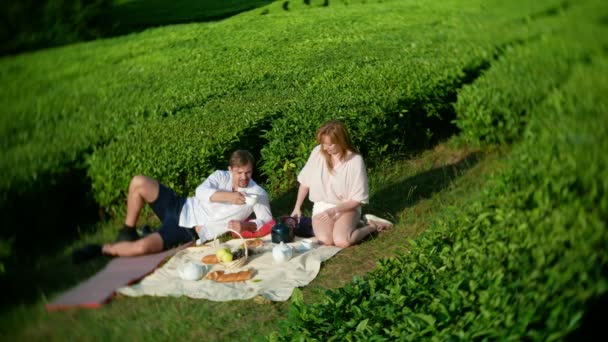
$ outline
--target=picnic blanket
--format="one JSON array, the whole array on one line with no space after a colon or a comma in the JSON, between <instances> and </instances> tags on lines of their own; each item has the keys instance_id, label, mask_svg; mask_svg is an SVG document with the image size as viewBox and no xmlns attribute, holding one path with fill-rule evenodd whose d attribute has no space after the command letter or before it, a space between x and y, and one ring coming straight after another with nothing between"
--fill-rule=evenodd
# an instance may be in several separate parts
<instances>
[{"instance_id":1,"label":"picnic blanket","mask_svg":"<svg viewBox=\"0 0 608 342\"><path fill-rule=\"evenodd\" d=\"M191 262L204 265L201 261L203 256L215 253L216 248L210 243L200 246L187 248L176 253L169 261L136 284L119 288L118 293L129 296L184 296L215 301L246 300L260 295L269 300L276 301L285 301L290 297L295 287L299 287L307 285L317 276L322 262L334 256L341 248L333 246L320 246L313 237L313 248L307 252L299 251L301 237L297 238L293 243L289 243L294 249L293 257L289 261L282 263L275 263L272 254L273 245L270 240L270 235L261 239L265 242L263 247L259 248L256 254L249 256L245 265L238 270L251 269L255 272L251 280L243 282L221 283L206 279L196 280L183 280L179 275L179 269L186 263ZM225 242L233 250L243 243L239 238ZM206 272L226 269L220 264L206 266Z\"/></svg>"},{"instance_id":2,"label":"picnic blanket","mask_svg":"<svg viewBox=\"0 0 608 342\"><path fill-rule=\"evenodd\" d=\"M114 296L116 289L125 285L130 284L140 279L154 270L162 262L167 258L193 243L189 243L169 250L158 253L133 257L123 257L115 258L108 263L104 268L82 283L72 288L60 295L51 302L45 305L47 311L54 311L78 307L85 308L98 308L108 301Z\"/></svg>"}]
</instances>

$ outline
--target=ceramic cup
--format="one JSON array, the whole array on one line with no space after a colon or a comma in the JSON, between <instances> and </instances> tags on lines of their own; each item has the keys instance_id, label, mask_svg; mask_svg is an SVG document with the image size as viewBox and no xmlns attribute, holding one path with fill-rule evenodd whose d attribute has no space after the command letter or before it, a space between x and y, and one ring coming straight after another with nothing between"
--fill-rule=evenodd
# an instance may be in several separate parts
<instances>
[{"instance_id":1,"label":"ceramic cup","mask_svg":"<svg viewBox=\"0 0 608 342\"><path fill-rule=\"evenodd\" d=\"M252 194L247 194L245 197L245 201L247 205L252 205L256 204L258 199L258 195Z\"/></svg>"},{"instance_id":2,"label":"ceramic cup","mask_svg":"<svg viewBox=\"0 0 608 342\"><path fill-rule=\"evenodd\" d=\"M301 241L301 248L305 250L309 250L313 248L313 241L309 239L305 239Z\"/></svg>"},{"instance_id":3,"label":"ceramic cup","mask_svg":"<svg viewBox=\"0 0 608 342\"><path fill-rule=\"evenodd\" d=\"M303 239L305 240L301 240L297 247L296 246L297 251L303 253L309 251L313 248L313 241L309 239Z\"/></svg>"}]
</instances>

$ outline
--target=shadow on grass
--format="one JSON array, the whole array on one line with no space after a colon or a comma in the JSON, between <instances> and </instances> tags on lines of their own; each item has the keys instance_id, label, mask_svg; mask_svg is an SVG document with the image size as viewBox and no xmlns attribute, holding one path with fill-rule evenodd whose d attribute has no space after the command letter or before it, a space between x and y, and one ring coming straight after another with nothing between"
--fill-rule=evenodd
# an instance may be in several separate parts
<instances>
[{"instance_id":1,"label":"shadow on grass","mask_svg":"<svg viewBox=\"0 0 608 342\"><path fill-rule=\"evenodd\" d=\"M383 188L379 189L373 193L370 199L370 204L364 208L364 213L371 213L379 215L384 215L391 218L396 216L400 212L405 209L414 206L421 200L430 198L436 193L445 189L456 179L469 169L475 166L482 158L482 152L471 152L461 159L453 163L439 167L434 168L397 182L386 183ZM275 218L281 216L290 214L296 201L297 189L295 188L271 200L272 213ZM302 209L304 214L309 213L312 208L310 201L305 200Z\"/></svg>"},{"instance_id":2,"label":"shadow on grass","mask_svg":"<svg viewBox=\"0 0 608 342\"><path fill-rule=\"evenodd\" d=\"M221 20L252 9L263 6L274 1L272 0L174 0L170 1L166 0L132 0L123 2L114 6L112 10L111 17L114 27L111 34L113 36L126 34L143 30L147 28L181 23L204 22Z\"/></svg>"},{"instance_id":3,"label":"shadow on grass","mask_svg":"<svg viewBox=\"0 0 608 342\"><path fill-rule=\"evenodd\" d=\"M11 271L0 276L0 290L2 294L0 301L0 316L11 312L15 307L32 305L42 300L41 305L52 302L60 292L75 286L85 279L93 275L105 266L111 259L107 258L100 258L85 264L79 265L72 264L70 255L55 255L35 260L28 260L24 262L13 263ZM0 336L3 329L7 328L0 322Z\"/></svg>"},{"instance_id":4,"label":"shadow on grass","mask_svg":"<svg viewBox=\"0 0 608 342\"><path fill-rule=\"evenodd\" d=\"M370 200L370 204L366 211L380 215L384 215L388 217L394 217L400 212L405 209L413 206L421 200L430 198L434 194L445 189L457 178L463 173L478 163L482 157L480 152L472 152L465 157L454 163L431 169L395 183L388 184L374 193Z\"/></svg>"},{"instance_id":5,"label":"shadow on grass","mask_svg":"<svg viewBox=\"0 0 608 342\"><path fill-rule=\"evenodd\" d=\"M608 306L608 291L596 297L591 299L590 299L586 305L582 319L579 327L565 338L565 341L596 341L605 340L608 335L603 328L605 326L604 315ZM604 335L604 339L600 337Z\"/></svg>"},{"instance_id":6,"label":"shadow on grass","mask_svg":"<svg viewBox=\"0 0 608 342\"><path fill-rule=\"evenodd\" d=\"M217 21L269 4L274 0L101 0L93 1L71 0L26 0L24 1L0 1L0 56L11 55L25 52L66 45L78 42L119 36L141 31L149 28L174 24Z\"/></svg>"}]
</instances>

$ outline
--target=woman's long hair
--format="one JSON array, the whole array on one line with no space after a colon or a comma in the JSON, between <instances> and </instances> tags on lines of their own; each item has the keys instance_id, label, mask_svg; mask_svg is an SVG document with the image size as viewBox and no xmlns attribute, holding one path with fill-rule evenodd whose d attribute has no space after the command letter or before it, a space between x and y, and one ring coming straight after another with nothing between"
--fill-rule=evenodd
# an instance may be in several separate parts
<instances>
[{"instance_id":1,"label":"woman's long hair","mask_svg":"<svg viewBox=\"0 0 608 342\"><path fill-rule=\"evenodd\" d=\"M316 133L316 139L319 144L323 144L322 138L325 136L329 137L332 143L338 145L341 155L341 160L344 160L348 152L358 153L357 149L352 142L351 138L344 124L337 120L331 120L320 126ZM331 162L331 156L321 147L321 153L325 159L328 167L330 171L333 170L333 166Z\"/></svg>"}]
</instances>

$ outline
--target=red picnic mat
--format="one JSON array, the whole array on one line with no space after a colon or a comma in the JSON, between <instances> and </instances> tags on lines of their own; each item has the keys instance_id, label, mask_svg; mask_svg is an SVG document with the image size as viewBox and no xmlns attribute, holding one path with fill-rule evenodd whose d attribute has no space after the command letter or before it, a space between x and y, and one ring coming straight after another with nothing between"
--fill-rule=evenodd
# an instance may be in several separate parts
<instances>
[{"instance_id":1,"label":"red picnic mat","mask_svg":"<svg viewBox=\"0 0 608 342\"><path fill-rule=\"evenodd\" d=\"M133 257L119 257L112 260L101 270L91 277L60 295L51 302L45 305L47 311L52 311L63 310L77 307L84 308L98 308L112 299L117 289L124 286L132 284L154 271L165 259L173 255L178 251L193 244L192 242L158 253Z\"/></svg>"}]
</instances>

